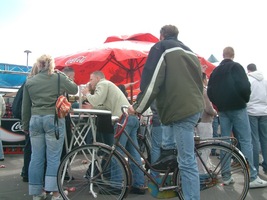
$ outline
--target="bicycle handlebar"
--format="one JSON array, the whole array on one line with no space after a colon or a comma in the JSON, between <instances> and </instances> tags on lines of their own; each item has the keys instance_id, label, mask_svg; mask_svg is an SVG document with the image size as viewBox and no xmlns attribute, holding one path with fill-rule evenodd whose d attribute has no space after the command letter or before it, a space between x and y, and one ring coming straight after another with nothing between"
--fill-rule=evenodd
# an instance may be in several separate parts
<instances>
[{"instance_id":1,"label":"bicycle handlebar","mask_svg":"<svg viewBox=\"0 0 267 200\"><path fill-rule=\"evenodd\" d=\"M121 116L119 119L118 123L117 121L118 126L116 130L116 132L114 136L114 138L116 138L120 137L120 136L123 132L125 128L128 121L129 114L128 113L126 110L128 109L128 106L126 105L122 105L124 106L121 106L122 115ZM123 122L121 125L122 120Z\"/></svg>"}]
</instances>

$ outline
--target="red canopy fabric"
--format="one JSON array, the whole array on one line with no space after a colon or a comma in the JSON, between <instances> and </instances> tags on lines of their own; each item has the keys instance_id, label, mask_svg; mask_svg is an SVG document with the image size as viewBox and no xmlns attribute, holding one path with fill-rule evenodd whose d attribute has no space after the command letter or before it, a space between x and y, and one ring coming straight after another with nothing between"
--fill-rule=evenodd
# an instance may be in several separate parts
<instances>
[{"instance_id":1,"label":"red canopy fabric","mask_svg":"<svg viewBox=\"0 0 267 200\"><path fill-rule=\"evenodd\" d=\"M116 41L133 40L140 41L151 42L155 43L159 41L158 38L153 35L149 33L136 33L138 34L129 35L131 36L126 35L118 36L109 36L104 43L112 42Z\"/></svg>"},{"instance_id":2,"label":"red canopy fabric","mask_svg":"<svg viewBox=\"0 0 267 200\"><path fill-rule=\"evenodd\" d=\"M62 70L64 67L69 66L73 68L75 72L75 76L74 80L78 85L85 84L89 82L90 75L93 71L100 70L105 74L107 80L111 81L118 85L133 82L141 79L142 70L145 63L148 54L150 49L155 43L159 41L155 36L149 33L138 33L133 35L113 36L107 37L104 43L97 48L62 56L55 58L56 69ZM138 88L140 84L135 84L133 88Z\"/></svg>"},{"instance_id":3,"label":"red canopy fabric","mask_svg":"<svg viewBox=\"0 0 267 200\"><path fill-rule=\"evenodd\" d=\"M203 57L202 57L198 55L199 60L202 67L202 71L206 73L208 77L210 77L210 73L211 74L213 70L216 66L211 63Z\"/></svg>"},{"instance_id":4,"label":"red canopy fabric","mask_svg":"<svg viewBox=\"0 0 267 200\"><path fill-rule=\"evenodd\" d=\"M75 53L73 54L62 56L55 58L56 69L62 70L65 66L70 66L74 69L75 73L75 82L79 85L88 83L90 74L94 71L99 70L103 71L107 79L112 81L117 84L123 84L135 81L140 79L143 67L150 49L155 43L150 42L136 41L117 41L115 42L106 43L97 48Z\"/></svg>"}]
</instances>

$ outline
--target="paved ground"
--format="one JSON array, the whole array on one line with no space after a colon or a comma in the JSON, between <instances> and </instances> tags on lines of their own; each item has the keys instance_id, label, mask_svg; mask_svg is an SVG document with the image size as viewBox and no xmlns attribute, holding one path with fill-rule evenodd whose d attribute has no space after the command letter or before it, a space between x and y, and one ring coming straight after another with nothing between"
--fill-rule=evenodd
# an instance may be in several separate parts
<instances>
[{"instance_id":1,"label":"paved ground","mask_svg":"<svg viewBox=\"0 0 267 200\"><path fill-rule=\"evenodd\" d=\"M20 175L21 170L23 163L23 155L21 154L7 154L9 155L5 155L5 161L1 162L0 161L0 165L5 165L5 168L0 168L0 200L30 200L33 198L32 197L28 195L28 184L23 182L22 181ZM251 189L248 194L246 200L267 200L267 188L263 188L259 189ZM136 199L140 200L155 199L147 192L146 191L146 195L130 195L126 198L129 199ZM264 175L262 171L261 171L260 175L263 179L267 180L267 175ZM51 196L47 199L50 200ZM178 198L174 198L172 199L176 199Z\"/></svg>"}]
</instances>

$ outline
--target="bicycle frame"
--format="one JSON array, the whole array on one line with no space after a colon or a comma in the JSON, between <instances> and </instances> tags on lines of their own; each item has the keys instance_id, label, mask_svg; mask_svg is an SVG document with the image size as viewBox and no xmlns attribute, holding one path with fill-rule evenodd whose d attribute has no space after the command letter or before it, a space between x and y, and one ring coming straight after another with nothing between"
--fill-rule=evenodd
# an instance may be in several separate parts
<instances>
[{"instance_id":1,"label":"bicycle frame","mask_svg":"<svg viewBox=\"0 0 267 200\"><path fill-rule=\"evenodd\" d=\"M119 120L118 124L117 122L118 127L115 136L115 141L113 147L112 145L112 150L116 152L116 148L120 148L123 153L127 156L129 162L130 159L148 178L151 181L158 187L159 191L169 190L176 189L181 189L180 186L174 185L169 186L165 186L166 181L170 173L177 174L179 169L177 165L174 170L169 168L166 170L157 170L153 168L151 164L142 153L137 145L135 145L133 141L129 135L125 130L125 127L127 123L128 119L128 115L125 111L124 114ZM165 174L163 175L161 183L158 183L156 179L146 170L143 167L143 165L139 165L133 158L130 153L126 150L124 146L121 145L119 141L122 134L125 134L128 140L133 146L139 154L143 159L145 163L144 164L149 167L149 169ZM235 147L238 141L234 138L232 137L214 138L216 139L210 138L211 139L199 140L196 136L195 141L195 151L196 155L199 159L207 171L211 179L213 175L209 172L208 168L199 154L198 155L197 149L198 145L206 143L217 143L224 144L230 147L231 147L232 151L238 151L242 156L243 154ZM177 177L173 177L171 182L175 183ZM117 151L118 155L119 154L124 160L125 158L121 153ZM222 171L220 170L219 169L217 174L218 174ZM123 124L119 123L124 120ZM230 143L225 141L229 141L233 144L231 144ZM121 108L125 110L125 107ZM244 155L243 158L245 159ZM225 154L224 157L226 156Z\"/></svg>"},{"instance_id":2,"label":"bicycle frame","mask_svg":"<svg viewBox=\"0 0 267 200\"><path fill-rule=\"evenodd\" d=\"M125 130L125 128L127 124L128 119L128 115L126 112L122 112L124 113L119 120L118 124L117 122L118 127L114 137L115 139L114 143L112 147L112 151L116 151L124 160L125 158L120 152L116 150L116 148L120 148L125 155L127 156L129 162L130 159L146 176L147 176L149 180L153 182L158 187L160 191L168 190L177 188L178 186L164 186L166 182L167 178L169 174L175 172L171 169L163 170L157 170L152 167L151 164L142 153L139 149L139 148L134 142L129 135ZM134 159L132 156L119 141L122 134L123 134L127 137L128 141L129 142L130 142L139 154L149 168L150 169L159 172L164 173L164 175L160 184L157 181L150 173L143 168L143 165L139 165ZM108 159L109 162L111 158L111 154ZM123 110L127 107L122 107ZM120 124L121 121L123 121L123 124ZM174 170L178 170L178 166L177 168Z\"/></svg>"}]
</instances>

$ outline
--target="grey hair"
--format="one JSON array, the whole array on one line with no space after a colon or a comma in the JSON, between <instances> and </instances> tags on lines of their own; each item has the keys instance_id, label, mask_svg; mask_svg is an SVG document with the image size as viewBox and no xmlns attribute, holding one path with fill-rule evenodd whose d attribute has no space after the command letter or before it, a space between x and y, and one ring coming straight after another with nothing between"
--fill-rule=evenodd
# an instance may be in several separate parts
<instances>
[{"instance_id":1,"label":"grey hair","mask_svg":"<svg viewBox=\"0 0 267 200\"><path fill-rule=\"evenodd\" d=\"M92 72L92 74L101 78L101 79L104 78L105 78L105 76L103 72L101 71L96 71Z\"/></svg>"}]
</instances>

